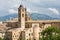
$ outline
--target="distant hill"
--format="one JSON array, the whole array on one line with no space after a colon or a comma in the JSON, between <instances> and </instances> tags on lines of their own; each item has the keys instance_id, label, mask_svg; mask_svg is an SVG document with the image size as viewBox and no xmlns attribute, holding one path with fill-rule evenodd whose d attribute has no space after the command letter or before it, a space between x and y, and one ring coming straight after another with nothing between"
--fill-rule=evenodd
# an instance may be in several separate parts
<instances>
[{"instance_id":1,"label":"distant hill","mask_svg":"<svg viewBox=\"0 0 60 40\"><path fill-rule=\"evenodd\" d=\"M17 14L11 14L9 15L5 15L7 16L0 17L0 21L10 20L8 19L12 18L16 18L17 16Z\"/></svg>"},{"instance_id":2,"label":"distant hill","mask_svg":"<svg viewBox=\"0 0 60 40\"><path fill-rule=\"evenodd\" d=\"M47 15L42 14L32 13L31 16L32 19L35 20L49 20L53 19L53 18Z\"/></svg>"},{"instance_id":3,"label":"distant hill","mask_svg":"<svg viewBox=\"0 0 60 40\"><path fill-rule=\"evenodd\" d=\"M52 20L56 19L59 20L60 18L53 18L47 15L43 14L35 13L31 13L30 15L33 20ZM12 14L8 15L5 16L1 17L0 16L0 21L4 21L8 19L9 20L11 18L15 18L19 15L17 14Z\"/></svg>"}]
</instances>

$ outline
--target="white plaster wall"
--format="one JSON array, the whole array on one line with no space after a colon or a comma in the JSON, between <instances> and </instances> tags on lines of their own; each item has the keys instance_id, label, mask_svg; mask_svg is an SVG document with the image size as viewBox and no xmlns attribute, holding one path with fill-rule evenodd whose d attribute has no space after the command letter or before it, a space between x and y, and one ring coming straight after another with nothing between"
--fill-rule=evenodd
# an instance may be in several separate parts
<instances>
[{"instance_id":1,"label":"white plaster wall","mask_svg":"<svg viewBox=\"0 0 60 40\"><path fill-rule=\"evenodd\" d=\"M33 29L33 33L34 39L39 40L39 23L33 23L32 25Z\"/></svg>"}]
</instances>

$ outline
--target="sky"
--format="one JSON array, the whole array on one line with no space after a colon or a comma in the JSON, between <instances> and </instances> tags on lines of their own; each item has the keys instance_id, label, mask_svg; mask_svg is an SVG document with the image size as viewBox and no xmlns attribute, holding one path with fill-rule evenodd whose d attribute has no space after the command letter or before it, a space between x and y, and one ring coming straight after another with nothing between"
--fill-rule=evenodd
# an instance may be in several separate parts
<instances>
[{"instance_id":1,"label":"sky","mask_svg":"<svg viewBox=\"0 0 60 40\"><path fill-rule=\"evenodd\" d=\"M21 2L22 1L22 6L23 4L26 9L27 7L27 11L29 11L31 13L36 13L48 15L52 17L55 17L60 18L60 0L5 0L0 0L0 17L5 16L10 14L14 14L18 13L18 7L20 6Z\"/></svg>"}]
</instances>

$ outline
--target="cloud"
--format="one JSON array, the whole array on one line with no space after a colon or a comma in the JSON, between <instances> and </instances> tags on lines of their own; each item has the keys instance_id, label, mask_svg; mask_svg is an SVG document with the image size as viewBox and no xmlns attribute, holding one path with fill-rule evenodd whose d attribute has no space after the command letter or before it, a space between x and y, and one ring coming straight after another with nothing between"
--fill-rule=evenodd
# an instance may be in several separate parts
<instances>
[{"instance_id":1,"label":"cloud","mask_svg":"<svg viewBox=\"0 0 60 40\"><path fill-rule=\"evenodd\" d=\"M28 0L27 2L37 3L41 1L39 0Z\"/></svg>"},{"instance_id":2,"label":"cloud","mask_svg":"<svg viewBox=\"0 0 60 40\"><path fill-rule=\"evenodd\" d=\"M17 13L19 12L13 9L9 9L8 12L11 13Z\"/></svg>"},{"instance_id":3,"label":"cloud","mask_svg":"<svg viewBox=\"0 0 60 40\"><path fill-rule=\"evenodd\" d=\"M59 14L60 11L60 0L22 0L22 3L26 8L29 8L27 9L31 13L31 12L34 12L34 13L41 13L41 12L44 12L42 14L46 14L46 15L52 16L52 15L55 17L56 16L56 14ZM21 4L21 0L0 0L0 17L1 15L6 15L10 13L17 13L17 11L16 10L18 10L18 8L20 5ZM55 11L51 10L51 9L54 9ZM3 13L3 12L5 12ZM48 8L48 9L47 8ZM55 9L56 8L56 9ZM58 9L58 10L57 9ZM8 11L7 11L8 10ZM53 14L54 14L54 15ZM54 15L55 15L55 16ZM60 16L60 15L59 16Z\"/></svg>"},{"instance_id":4,"label":"cloud","mask_svg":"<svg viewBox=\"0 0 60 40\"><path fill-rule=\"evenodd\" d=\"M31 13L39 13L39 11L33 10L28 8L27 11Z\"/></svg>"},{"instance_id":5,"label":"cloud","mask_svg":"<svg viewBox=\"0 0 60 40\"><path fill-rule=\"evenodd\" d=\"M55 14L59 14L59 11L57 9L53 8L48 8L48 10L49 10Z\"/></svg>"},{"instance_id":6,"label":"cloud","mask_svg":"<svg viewBox=\"0 0 60 40\"><path fill-rule=\"evenodd\" d=\"M31 9L28 8L27 11L30 12L31 12Z\"/></svg>"}]
</instances>

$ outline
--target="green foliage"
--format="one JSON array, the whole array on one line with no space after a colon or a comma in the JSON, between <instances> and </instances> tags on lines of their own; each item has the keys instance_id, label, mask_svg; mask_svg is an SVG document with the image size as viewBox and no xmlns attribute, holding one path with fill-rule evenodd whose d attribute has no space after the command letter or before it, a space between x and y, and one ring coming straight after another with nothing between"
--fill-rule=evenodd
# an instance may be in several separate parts
<instances>
[{"instance_id":1,"label":"green foliage","mask_svg":"<svg viewBox=\"0 0 60 40\"><path fill-rule=\"evenodd\" d=\"M42 34L42 39L45 40L60 40L60 30L55 27L51 26L52 27L49 27L42 31L41 36Z\"/></svg>"},{"instance_id":2,"label":"green foliage","mask_svg":"<svg viewBox=\"0 0 60 40\"><path fill-rule=\"evenodd\" d=\"M1 38L0 36L0 40L4 40Z\"/></svg>"}]
</instances>

